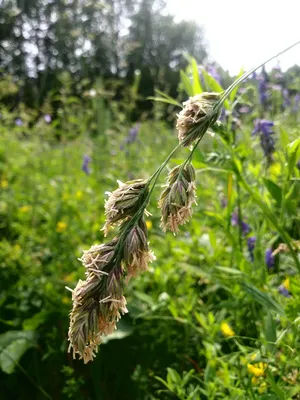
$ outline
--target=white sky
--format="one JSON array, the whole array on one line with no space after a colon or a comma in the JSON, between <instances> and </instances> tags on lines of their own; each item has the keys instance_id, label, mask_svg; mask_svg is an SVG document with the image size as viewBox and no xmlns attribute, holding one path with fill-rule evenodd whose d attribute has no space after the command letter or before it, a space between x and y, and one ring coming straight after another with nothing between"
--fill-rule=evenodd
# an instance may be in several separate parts
<instances>
[{"instance_id":1,"label":"white sky","mask_svg":"<svg viewBox=\"0 0 300 400\"><path fill-rule=\"evenodd\" d=\"M193 20L204 27L205 39L208 45L208 51L211 59L217 62L232 74L237 74L242 66L248 69L271 57L300 39L300 0L201 0L167 0L167 9L179 20ZM269 64L266 69L279 64L284 71L295 64L300 65L300 44L296 47Z\"/></svg>"}]
</instances>

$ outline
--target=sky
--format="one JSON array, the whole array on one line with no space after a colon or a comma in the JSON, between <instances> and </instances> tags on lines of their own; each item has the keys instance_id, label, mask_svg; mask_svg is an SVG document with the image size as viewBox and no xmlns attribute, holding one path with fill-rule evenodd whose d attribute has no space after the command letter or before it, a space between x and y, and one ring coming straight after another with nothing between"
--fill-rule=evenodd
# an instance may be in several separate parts
<instances>
[{"instance_id":1,"label":"sky","mask_svg":"<svg viewBox=\"0 0 300 400\"><path fill-rule=\"evenodd\" d=\"M238 0L167 0L167 8L177 21L182 20L193 20L203 27L208 50L211 60L215 61L232 74L237 74L242 67L248 69L271 57L300 39L300 0ZM279 64L284 71L295 64L300 65L300 44L274 61L268 64L267 69Z\"/></svg>"}]
</instances>

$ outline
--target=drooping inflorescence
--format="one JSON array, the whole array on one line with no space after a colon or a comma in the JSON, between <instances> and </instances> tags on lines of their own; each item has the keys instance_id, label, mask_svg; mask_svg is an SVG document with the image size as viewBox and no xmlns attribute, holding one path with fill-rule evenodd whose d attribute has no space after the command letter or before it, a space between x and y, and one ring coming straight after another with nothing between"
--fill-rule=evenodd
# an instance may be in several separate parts
<instances>
[{"instance_id":1,"label":"drooping inflorescence","mask_svg":"<svg viewBox=\"0 0 300 400\"><path fill-rule=\"evenodd\" d=\"M147 227L143 218L143 213L146 205L145 198L147 191L146 183L140 180L119 184L119 188L111 193L105 207L107 218L105 227L121 224L118 235L111 241L105 244L95 245L85 252L80 260L86 269L86 280L80 280L72 292L73 308L70 315L69 340L69 351L72 350L74 359L78 355L87 363L93 359L104 336L111 334L116 328L117 323L123 314L127 313L126 300L123 294L124 278L128 278L148 269L148 263L155 259L154 255L149 249Z\"/></svg>"},{"instance_id":2,"label":"drooping inflorescence","mask_svg":"<svg viewBox=\"0 0 300 400\"><path fill-rule=\"evenodd\" d=\"M191 163L187 163L189 164L177 166L170 171L167 182L167 186L160 196L158 204L161 209L161 226L164 231L169 230L177 234L179 225L183 225L189 220L192 215L192 206L196 201L195 170Z\"/></svg>"}]
</instances>

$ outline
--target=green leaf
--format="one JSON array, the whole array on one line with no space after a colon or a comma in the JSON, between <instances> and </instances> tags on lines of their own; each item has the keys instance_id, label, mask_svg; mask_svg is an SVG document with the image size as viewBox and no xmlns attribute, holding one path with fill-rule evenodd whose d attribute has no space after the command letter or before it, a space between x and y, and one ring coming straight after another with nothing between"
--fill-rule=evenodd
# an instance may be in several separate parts
<instances>
[{"instance_id":1,"label":"green leaf","mask_svg":"<svg viewBox=\"0 0 300 400\"><path fill-rule=\"evenodd\" d=\"M206 85L214 92L220 93L225 91L224 90L220 84L210 75L204 70L206 69L202 69L202 74L204 78ZM224 105L225 108L227 109L231 108L229 106L228 100L225 100Z\"/></svg>"},{"instance_id":2,"label":"green leaf","mask_svg":"<svg viewBox=\"0 0 300 400\"><path fill-rule=\"evenodd\" d=\"M281 206L282 198L282 191L280 187L275 183L271 180L266 178L263 178L264 183L269 192L278 205L279 206Z\"/></svg>"},{"instance_id":3,"label":"green leaf","mask_svg":"<svg viewBox=\"0 0 300 400\"><path fill-rule=\"evenodd\" d=\"M289 174L291 174L295 166L297 160L297 156L298 150L300 146L300 138L298 138L287 146L288 158L288 168Z\"/></svg>"},{"instance_id":4,"label":"green leaf","mask_svg":"<svg viewBox=\"0 0 300 400\"><path fill-rule=\"evenodd\" d=\"M182 108L182 104L181 104L176 100L170 96L163 92L157 89L154 91L161 97L154 96L150 96L146 98L149 100L150 100L162 102L169 104L171 104L179 107Z\"/></svg>"},{"instance_id":5,"label":"green leaf","mask_svg":"<svg viewBox=\"0 0 300 400\"><path fill-rule=\"evenodd\" d=\"M270 384L272 390L280 400L286 400L287 397L286 397L285 393L280 387L274 380L270 373L268 375L268 379L267 379L269 384Z\"/></svg>"},{"instance_id":6,"label":"green leaf","mask_svg":"<svg viewBox=\"0 0 300 400\"><path fill-rule=\"evenodd\" d=\"M0 336L0 367L2 371L8 374L13 373L16 366L23 354L31 347L35 346L35 333L32 331L8 331Z\"/></svg>"},{"instance_id":7,"label":"green leaf","mask_svg":"<svg viewBox=\"0 0 300 400\"><path fill-rule=\"evenodd\" d=\"M190 63L191 65L193 77L193 94L195 95L199 94L203 92L203 90L201 86L201 81L200 83L198 68L196 60L193 58L192 57Z\"/></svg>"},{"instance_id":8,"label":"green leaf","mask_svg":"<svg viewBox=\"0 0 300 400\"><path fill-rule=\"evenodd\" d=\"M185 72L181 70L180 72L181 82L186 93L189 97L192 97L194 95L193 88L192 84L191 83L189 78Z\"/></svg>"},{"instance_id":9,"label":"green leaf","mask_svg":"<svg viewBox=\"0 0 300 400\"><path fill-rule=\"evenodd\" d=\"M240 282L240 285L242 289L256 301L267 309L267 310L274 311L282 315L284 315L285 314L283 309L281 305L274 300L272 296L265 292L263 292L253 285L247 282Z\"/></svg>"},{"instance_id":10,"label":"green leaf","mask_svg":"<svg viewBox=\"0 0 300 400\"><path fill-rule=\"evenodd\" d=\"M229 99L232 104L234 100L237 92L238 90L238 86L236 86L230 94ZM241 68L241 69L235 80L239 79L244 73L244 68Z\"/></svg>"},{"instance_id":11,"label":"green leaf","mask_svg":"<svg viewBox=\"0 0 300 400\"><path fill-rule=\"evenodd\" d=\"M216 266L215 269L221 271L219 272L223 272L227 274L234 275L241 275L245 274L241 271L234 268L224 267L220 266Z\"/></svg>"},{"instance_id":12,"label":"green leaf","mask_svg":"<svg viewBox=\"0 0 300 400\"><path fill-rule=\"evenodd\" d=\"M269 311L264 319L264 330L265 338L267 342L267 349L270 353L274 350L276 341L277 340L276 331L276 325L273 317L271 313Z\"/></svg>"}]
</instances>

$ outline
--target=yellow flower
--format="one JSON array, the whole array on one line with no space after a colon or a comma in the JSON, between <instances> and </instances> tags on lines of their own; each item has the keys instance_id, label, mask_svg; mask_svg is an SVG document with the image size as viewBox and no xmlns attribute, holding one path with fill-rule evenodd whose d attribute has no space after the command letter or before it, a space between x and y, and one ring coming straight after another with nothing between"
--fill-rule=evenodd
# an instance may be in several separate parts
<instances>
[{"instance_id":1,"label":"yellow flower","mask_svg":"<svg viewBox=\"0 0 300 400\"><path fill-rule=\"evenodd\" d=\"M267 384L266 382L262 382L259 388L258 387L258 391L260 394L264 394L262 393L266 392L267 388Z\"/></svg>"},{"instance_id":2,"label":"yellow flower","mask_svg":"<svg viewBox=\"0 0 300 400\"><path fill-rule=\"evenodd\" d=\"M283 283L283 286L286 288L284 289L290 290L290 281L289 277L285 279Z\"/></svg>"},{"instance_id":3,"label":"yellow flower","mask_svg":"<svg viewBox=\"0 0 300 400\"><path fill-rule=\"evenodd\" d=\"M247 364L248 372L252 374L256 377L260 377L264 375L265 371L267 365L265 363L259 362L260 363L252 364Z\"/></svg>"},{"instance_id":4,"label":"yellow flower","mask_svg":"<svg viewBox=\"0 0 300 400\"><path fill-rule=\"evenodd\" d=\"M3 188L7 188L8 186L8 181L5 179L4 179L0 181L0 187Z\"/></svg>"},{"instance_id":5,"label":"yellow flower","mask_svg":"<svg viewBox=\"0 0 300 400\"><path fill-rule=\"evenodd\" d=\"M82 197L83 195L83 192L81 191L77 191L76 193L76 197L79 201Z\"/></svg>"},{"instance_id":6,"label":"yellow flower","mask_svg":"<svg viewBox=\"0 0 300 400\"><path fill-rule=\"evenodd\" d=\"M152 227L152 221L148 220L146 222L147 229L150 230Z\"/></svg>"},{"instance_id":7,"label":"yellow flower","mask_svg":"<svg viewBox=\"0 0 300 400\"><path fill-rule=\"evenodd\" d=\"M225 337L231 337L235 335L235 333L229 325L228 323L224 322L222 322L221 325L221 331Z\"/></svg>"},{"instance_id":8,"label":"yellow flower","mask_svg":"<svg viewBox=\"0 0 300 400\"><path fill-rule=\"evenodd\" d=\"M25 205L19 208L19 210L20 212L26 214L24 213L28 213L31 209L31 206L27 205Z\"/></svg>"},{"instance_id":9,"label":"yellow flower","mask_svg":"<svg viewBox=\"0 0 300 400\"><path fill-rule=\"evenodd\" d=\"M56 232L60 233L64 232L67 228L67 224L65 222L61 221L59 221L56 226Z\"/></svg>"}]
</instances>

